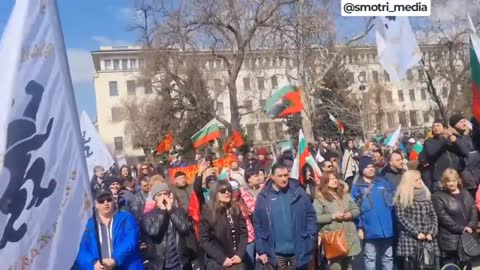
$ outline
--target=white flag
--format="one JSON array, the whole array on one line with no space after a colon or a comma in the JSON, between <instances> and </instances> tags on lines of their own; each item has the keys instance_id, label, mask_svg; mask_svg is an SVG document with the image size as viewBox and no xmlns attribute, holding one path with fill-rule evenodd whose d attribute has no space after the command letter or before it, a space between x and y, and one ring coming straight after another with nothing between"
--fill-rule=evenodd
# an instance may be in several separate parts
<instances>
[{"instance_id":1,"label":"white flag","mask_svg":"<svg viewBox=\"0 0 480 270\"><path fill-rule=\"evenodd\" d=\"M416 65L422 59L422 54L417 44L415 35L411 28L408 17L400 17L390 16L388 17L377 17L375 22L376 26L376 38L379 62L389 74L393 82L398 82L406 77L407 70Z\"/></svg>"},{"instance_id":2,"label":"white flag","mask_svg":"<svg viewBox=\"0 0 480 270\"><path fill-rule=\"evenodd\" d=\"M0 74L0 87L2 95L0 107L0 180L0 256L2 269L69 269L73 264L86 223L90 217L92 204L78 117L64 44L55 1L51 0L34 1L28 0L17 0L6 29L0 43L0 58L3 68Z\"/></svg>"},{"instance_id":3,"label":"white flag","mask_svg":"<svg viewBox=\"0 0 480 270\"><path fill-rule=\"evenodd\" d=\"M97 132L95 127L86 112L82 112L81 119L80 117L81 132L83 141L85 158L86 157L89 179L91 179L94 173L93 171L95 166L102 166L107 170L114 164L114 160L111 155L107 147L103 143L100 138Z\"/></svg>"},{"instance_id":4,"label":"white flag","mask_svg":"<svg viewBox=\"0 0 480 270\"><path fill-rule=\"evenodd\" d=\"M385 139L384 144L391 147L395 147L396 143L397 144L400 137L401 129L401 125L400 125L397 130L396 130Z\"/></svg>"}]
</instances>

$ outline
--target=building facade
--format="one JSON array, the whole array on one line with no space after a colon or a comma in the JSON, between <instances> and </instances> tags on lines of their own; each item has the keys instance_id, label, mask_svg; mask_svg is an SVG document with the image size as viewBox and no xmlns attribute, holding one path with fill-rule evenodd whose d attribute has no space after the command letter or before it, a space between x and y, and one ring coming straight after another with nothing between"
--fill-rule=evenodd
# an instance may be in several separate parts
<instances>
[{"instance_id":1,"label":"building facade","mask_svg":"<svg viewBox=\"0 0 480 270\"><path fill-rule=\"evenodd\" d=\"M405 131L421 131L430 126L433 120L440 113L425 89L423 69L415 68L409 71L407 79L399 86L394 85L376 59L376 47L358 47L350 50L343 58L349 73L353 98L357 100L363 114L364 131L367 135L394 130L401 124ZM99 133L103 141L115 155L122 154L129 156L143 156L143 150L133 148L132 141L125 131L126 122L123 104L131 98L140 99L154 95L151 82L139 79L146 63L140 47L129 46L127 47L102 47L97 51L92 52L95 69L94 79L97 110L97 120ZM282 120L272 120L262 112L267 99L274 90L295 78L296 70L293 60L265 52L259 51L247 53L237 80L238 97L239 105L244 107L239 113L250 113L242 116L241 124L246 133L258 145L268 145L275 141L286 139L286 127ZM224 62L211 56L211 52L196 52L194 56L199 57L200 65L206 76L208 87L216 101L216 113L228 120L230 119L230 107L229 96L226 84L228 75ZM441 93L445 97L449 93Z\"/></svg>"}]
</instances>

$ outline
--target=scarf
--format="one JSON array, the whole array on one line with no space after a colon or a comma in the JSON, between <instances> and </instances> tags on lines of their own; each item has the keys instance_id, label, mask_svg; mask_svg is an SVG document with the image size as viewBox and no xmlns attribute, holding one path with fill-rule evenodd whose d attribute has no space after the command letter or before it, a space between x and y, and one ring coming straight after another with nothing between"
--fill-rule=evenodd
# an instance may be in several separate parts
<instances>
[{"instance_id":1,"label":"scarf","mask_svg":"<svg viewBox=\"0 0 480 270\"><path fill-rule=\"evenodd\" d=\"M414 201L419 202L427 201L427 196L426 192L423 188L421 189L414 188Z\"/></svg>"}]
</instances>

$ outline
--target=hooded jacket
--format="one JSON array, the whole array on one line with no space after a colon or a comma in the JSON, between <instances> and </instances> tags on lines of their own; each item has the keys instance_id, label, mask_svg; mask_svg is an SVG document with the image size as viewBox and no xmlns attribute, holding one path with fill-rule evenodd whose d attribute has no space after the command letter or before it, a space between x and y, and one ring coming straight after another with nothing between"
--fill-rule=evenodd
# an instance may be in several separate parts
<instances>
[{"instance_id":1,"label":"hooded jacket","mask_svg":"<svg viewBox=\"0 0 480 270\"><path fill-rule=\"evenodd\" d=\"M395 192L395 188L394 185L384 178L376 177L372 183L367 183L361 176L353 186L351 194L353 199L360 208L361 210L361 214L357 221L357 228L363 230L367 240L376 239L382 239L394 237L394 205L393 200Z\"/></svg>"},{"instance_id":2,"label":"hooded jacket","mask_svg":"<svg viewBox=\"0 0 480 270\"><path fill-rule=\"evenodd\" d=\"M115 261L116 265L115 269L120 270L140 270L144 269L142 259L139 248L139 229L137 224L133 215L125 211L119 211L112 217L112 232L113 250L111 256ZM97 244L95 233L96 232L93 221L91 217L87 223L87 227L82 237L79 250L76 261L78 268L84 270L93 270L95 262L100 259L101 259L98 253L99 248Z\"/></svg>"},{"instance_id":3,"label":"hooded jacket","mask_svg":"<svg viewBox=\"0 0 480 270\"><path fill-rule=\"evenodd\" d=\"M317 236L318 227L317 225L316 214L309 197L296 179L289 179L289 187L294 196L291 203L294 238L296 265L300 267L308 263L312 260L313 243ZM255 238L256 252L261 255L266 254L270 262L276 266L275 243L275 239L274 230L272 222L272 205L271 198L274 191L273 186L273 181L269 180L265 185L265 188L261 191L257 197L254 213L253 221L255 230Z\"/></svg>"}]
</instances>

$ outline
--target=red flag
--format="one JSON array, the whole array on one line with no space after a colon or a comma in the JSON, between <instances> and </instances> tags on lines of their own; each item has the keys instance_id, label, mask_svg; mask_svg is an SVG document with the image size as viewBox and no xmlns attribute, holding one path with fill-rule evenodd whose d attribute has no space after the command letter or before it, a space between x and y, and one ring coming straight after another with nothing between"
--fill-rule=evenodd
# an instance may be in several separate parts
<instances>
[{"instance_id":1,"label":"red flag","mask_svg":"<svg viewBox=\"0 0 480 270\"><path fill-rule=\"evenodd\" d=\"M225 154L229 154L231 152L232 148L238 148L244 145L244 141L240 133L241 132L235 131L229 139L227 139L224 145L224 152Z\"/></svg>"},{"instance_id":2,"label":"red flag","mask_svg":"<svg viewBox=\"0 0 480 270\"><path fill-rule=\"evenodd\" d=\"M200 202L195 192L192 192L190 200L189 207L188 211L190 216L194 222L194 229L196 237L198 240L199 234L199 227L201 214L200 207Z\"/></svg>"},{"instance_id":3,"label":"red flag","mask_svg":"<svg viewBox=\"0 0 480 270\"><path fill-rule=\"evenodd\" d=\"M157 154L161 154L165 152L169 152L171 150L173 142L173 136L170 132L164 139L157 147Z\"/></svg>"}]
</instances>

